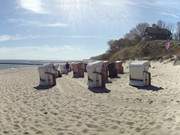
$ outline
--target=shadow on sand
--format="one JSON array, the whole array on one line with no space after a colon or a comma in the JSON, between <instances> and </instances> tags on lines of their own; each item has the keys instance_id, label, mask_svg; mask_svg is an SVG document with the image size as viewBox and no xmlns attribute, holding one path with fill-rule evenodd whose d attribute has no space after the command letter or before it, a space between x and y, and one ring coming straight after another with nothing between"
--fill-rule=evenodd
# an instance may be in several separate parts
<instances>
[{"instance_id":1,"label":"shadow on sand","mask_svg":"<svg viewBox=\"0 0 180 135\"><path fill-rule=\"evenodd\" d=\"M133 86L136 87L138 89L143 90L154 91L158 91L164 89L161 87L159 87L151 85L149 86Z\"/></svg>"},{"instance_id":2,"label":"shadow on sand","mask_svg":"<svg viewBox=\"0 0 180 135\"><path fill-rule=\"evenodd\" d=\"M41 85L34 87L36 90L47 90L55 86L39 86Z\"/></svg>"},{"instance_id":3,"label":"shadow on sand","mask_svg":"<svg viewBox=\"0 0 180 135\"><path fill-rule=\"evenodd\" d=\"M110 93L112 91L106 88L89 88L90 91L96 93Z\"/></svg>"},{"instance_id":4,"label":"shadow on sand","mask_svg":"<svg viewBox=\"0 0 180 135\"><path fill-rule=\"evenodd\" d=\"M118 79L122 77L119 76L115 76L117 77L108 77L111 79Z\"/></svg>"},{"instance_id":5,"label":"shadow on sand","mask_svg":"<svg viewBox=\"0 0 180 135\"><path fill-rule=\"evenodd\" d=\"M108 79L106 83L107 83L111 84L112 82L113 81Z\"/></svg>"}]
</instances>

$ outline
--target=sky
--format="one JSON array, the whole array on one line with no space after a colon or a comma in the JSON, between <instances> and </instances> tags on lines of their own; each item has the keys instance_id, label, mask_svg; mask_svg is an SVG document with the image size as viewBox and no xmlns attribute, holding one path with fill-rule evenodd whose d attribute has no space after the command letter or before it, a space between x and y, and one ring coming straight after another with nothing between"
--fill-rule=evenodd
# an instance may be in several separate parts
<instances>
[{"instance_id":1,"label":"sky","mask_svg":"<svg viewBox=\"0 0 180 135\"><path fill-rule=\"evenodd\" d=\"M156 22L161 19L169 24L175 25L177 21L180 21L180 0L148 0L144 1L140 0L0 0L0 59L21 59L44 60L70 60L84 59L104 53L108 48L107 42L112 39L118 39L120 38L137 24L141 22L146 22L151 23Z\"/></svg>"}]
</instances>

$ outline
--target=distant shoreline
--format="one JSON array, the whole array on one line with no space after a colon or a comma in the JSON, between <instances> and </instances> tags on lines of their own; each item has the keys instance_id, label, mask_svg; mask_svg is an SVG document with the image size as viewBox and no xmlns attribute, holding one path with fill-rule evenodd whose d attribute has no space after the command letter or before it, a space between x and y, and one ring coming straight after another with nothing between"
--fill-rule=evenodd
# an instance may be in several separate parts
<instances>
[{"instance_id":1,"label":"distant shoreline","mask_svg":"<svg viewBox=\"0 0 180 135\"><path fill-rule=\"evenodd\" d=\"M4 64L9 65L7 64L12 65L41 65L43 64L39 64L27 63L0 63L0 64Z\"/></svg>"}]
</instances>

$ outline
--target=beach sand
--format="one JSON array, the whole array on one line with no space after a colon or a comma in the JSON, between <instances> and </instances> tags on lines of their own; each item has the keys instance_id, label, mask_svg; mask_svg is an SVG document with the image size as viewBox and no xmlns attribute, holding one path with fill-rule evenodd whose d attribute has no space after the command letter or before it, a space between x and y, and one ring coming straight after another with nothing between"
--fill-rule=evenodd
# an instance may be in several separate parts
<instances>
[{"instance_id":1,"label":"beach sand","mask_svg":"<svg viewBox=\"0 0 180 135\"><path fill-rule=\"evenodd\" d=\"M57 79L57 85L54 87L47 90L37 90L36 87L39 83L39 76L37 68L30 68L7 70L0 71L0 135L180 135L180 66L173 66L172 63L167 63L151 62L152 86L149 90L143 89L138 89L129 85L129 77L127 63L125 69L125 74L118 76L121 78L113 79L112 82L107 84L108 93L96 93L87 89L87 79L78 79L72 78L72 74L66 75Z\"/></svg>"}]
</instances>

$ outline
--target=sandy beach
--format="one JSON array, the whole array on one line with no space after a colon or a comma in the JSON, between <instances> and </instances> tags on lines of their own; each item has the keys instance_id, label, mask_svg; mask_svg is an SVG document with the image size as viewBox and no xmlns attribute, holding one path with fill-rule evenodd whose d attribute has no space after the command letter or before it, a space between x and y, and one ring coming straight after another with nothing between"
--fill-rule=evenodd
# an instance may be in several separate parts
<instances>
[{"instance_id":1,"label":"sandy beach","mask_svg":"<svg viewBox=\"0 0 180 135\"><path fill-rule=\"evenodd\" d=\"M66 75L57 79L57 85L54 87L47 90L38 90L35 88L39 83L39 76L37 68L30 68L7 70L0 70L0 88L1 92L0 97L0 135L79 135L180 135L180 78L180 66L175 66L171 63L167 63L151 62L152 86L149 90L143 89L138 89L129 85L129 77L127 63L125 67L125 74L119 76L119 78L111 80L113 82L107 84L108 93L96 93L87 89L86 78L82 79L78 79L72 78L72 74Z\"/></svg>"}]
</instances>

